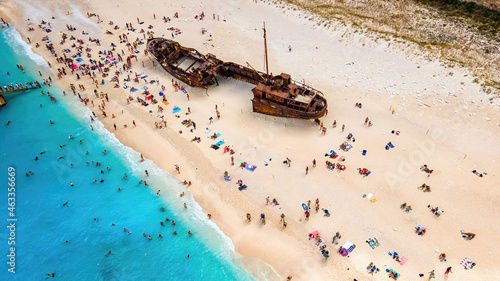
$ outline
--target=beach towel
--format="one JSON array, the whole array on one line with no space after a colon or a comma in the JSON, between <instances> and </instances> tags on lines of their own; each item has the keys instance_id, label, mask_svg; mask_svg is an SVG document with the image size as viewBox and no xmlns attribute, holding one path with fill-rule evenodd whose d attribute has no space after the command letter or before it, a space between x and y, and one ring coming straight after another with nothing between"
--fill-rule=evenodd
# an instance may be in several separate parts
<instances>
[{"instance_id":1,"label":"beach towel","mask_svg":"<svg viewBox=\"0 0 500 281\"><path fill-rule=\"evenodd\" d=\"M253 171L251 172L256 171L254 170L258 167L254 165L248 165L246 168L246 170Z\"/></svg>"},{"instance_id":2,"label":"beach towel","mask_svg":"<svg viewBox=\"0 0 500 281\"><path fill-rule=\"evenodd\" d=\"M351 241L346 241L344 245L342 247L343 249L347 249L347 250L349 253L353 251L355 249L355 245L350 242Z\"/></svg>"},{"instance_id":3,"label":"beach towel","mask_svg":"<svg viewBox=\"0 0 500 281\"><path fill-rule=\"evenodd\" d=\"M375 198L371 199L368 201L371 203L376 203L377 201L377 199Z\"/></svg>"},{"instance_id":4,"label":"beach towel","mask_svg":"<svg viewBox=\"0 0 500 281\"><path fill-rule=\"evenodd\" d=\"M366 241L370 246L373 249L375 249L380 245L377 239L375 238L370 238L370 239Z\"/></svg>"},{"instance_id":5,"label":"beach towel","mask_svg":"<svg viewBox=\"0 0 500 281\"><path fill-rule=\"evenodd\" d=\"M474 262L466 257L467 258L464 258L460 264L466 269L472 269L475 264Z\"/></svg>"},{"instance_id":6,"label":"beach towel","mask_svg":"<svg viewBox=\"0 0 500 281\"><path fill-rule=\"evenodd\" d=\"M162 100L163 104L168 105L170 103L168 102L164 100L163 102Z\"/></svg>"},{"instance_id":7,"label":"beach towel","mask_svg":"<svg viewBox=\"0 0 500 281\"><path fill-rule=\"evenodd\" d=\"M79 62L83 62L83 59L81 58L77 58L76 61Z\"/></svg>"},{"instance_id":8,"label":"beach towel","mask_svg":"<svg viewBox=\"0 0 500 281\"><path fill-rule=\"evenodd\" d=\"M320 231L315 231L313 232L308 235L310 239L313 239L317 237L317 236L321 236L322 235L318 232Z\"/></svg>"},{"instance_id":9,"label":"beach towel","mask_svg":"<svg viewBox=\"0 0 500 281\"><path fill-rule=\"evenodd\" d=\"M139 90L135 88L134 88L130 90L132 91L130 92L135 92Z\"/></svg>"},{"instance_id":10,"label":"beach towel","mask_svg":"<svg viewBox=\"0 0 500 281\"><path fill-rule=\"evenodd\" d=\"M386 269L386 273L387 271L389 273L394 272L394 274L396 277L397 278L401 277L400 276L400 274L395 271L391 268L390 269Z\"/></svg>"},{"instance_id":11,"label":"beach towel","mask_svg":"<svg viewBox=\"0 0 500 281\"><path fill-rule=\"evenodd\" d=\"M403 266L408 260L406 257L401 257L399 262L398 263Z\"/></svg>"},{"instance_id":12,"label":"beach towel","mask_svg":"<svg viewBox=\"0 0 500 281\"><path fill-rule=\"evenodd\" d=\"M306 204L304 203L303 202L302 206L305 211L308 211L308 208Z\"/></svg>"},{"instance_id":13,"label":"beach towel","mask_svg":"<svg viewBox=\"0 0 500 281\"><path fill-rule=\"evenodd\" d=\"M326 153L325 156L329 156L331 158L335 159L339 156L338 155L334 150L330 150L330 153Z\"/></svg>"},{"instance_id":14,"label":"beach towel","mask_svg":"<svg viewBox=\"0 0 500 281\"><path fill-rule=\"evenodd\" d=\"M362 153L363 156L366 156L367 150L363 150Z\"/></svg>"},{"instance_id":15,"label":"beach towel","mask_svg":"<svg viewBox=\"0 0 500 281\"><path fill-rule=\"evenodd\" d=\"M137 53L141 53L137 50L133 52Z\"/></svg>"},{"instance_id":16,"label":"beach towel","mask_svg":"<svg viewBox=\"0 0 500 281\"><path fill-rule=\"evenodd\" d=\"M165 94L163 92L159 92L159 96L163 96Z\"/></svg>"},{"instance_id":17,"label":"beach towel","mask_svg":"<svg viewBox=\"0 0 500 281\"><path fill-rule=\"evenodd\" d=\"M207 129L206 131L205 129L205 134L209 134L211 131L211 129Z\"/></svg>"},{"instance_id":18,"label":"beach towel","mask_svg":"<svg viewBox=\"0 0 500 281\"><path fill-rule=\"evenodd\" d=\"M242 185L238 187L239 191L241 191L247 189L247 186L246 185Z\"/></svg>"},{"instance_id":19,"label":"beach towel","mask_svg":"<svg viewBox=\"0 0 500 281\"><path fill-rule=\"evenodd\" d=\"M174 114L182 110L180 108L176 106L176 107L173 108L172 113Z\"/></svg>"},{"instance_id":20,"label":"beach towel","mask_svg":"<svg viewBox=\"0 0 500 281\"><path fill-rule=\"evenodd\" d=\"M182 92L186 94L187 94L187 90L183 89Z\"/></svg>"},{"instance_id":21,"label":"beach towel","mask_svg":"<svg viewBox=\"0 0 500 281\"><path fill-rule=\"evenodd\" d=\"M149 88L147 86L143 86L142 89L147 90Z\"/></svg>"},{"instance_id":22,"label":"beach towel","mask_svg":"<svg viewBox=\"0 0 500 281\"><path fill-rule=\"evenodd\" d=\"M342 144L340 149L341 149L347 152L348 151L352 148L352 145L348 144L347 142L343 142ZM342 145L346 148L344 149L342 149Z\"/></svg>"},{"instance_id":23,"label":"beach towel","mask_svg":"<svg viewBox=\"0 0 500 281\"><path fill-rule=\"evenodd\" d=\"M223 141L220 141L215 144L215 145L220 147L222 145L226 142Z\"/></svg>"},{"instance_id":24,"label":"beach towel","mask_svg":"<svg viewBox=\"0 0 500 281\"><path fill-rule=\"evenodd\" d=\"M394 145L391 143L388 144L390 148L394 148Z\"/></svg>"},{"instance_id":25,"label":"beach towel","mask_svg":"<svg viewBox=\"0 0 500 281\"><path fill-rule=\"evenodd\" d=\"M224 177L224 181L229 182L231 181L231 177L227 176L228 177Z\"/></svg>"}]
</instances>

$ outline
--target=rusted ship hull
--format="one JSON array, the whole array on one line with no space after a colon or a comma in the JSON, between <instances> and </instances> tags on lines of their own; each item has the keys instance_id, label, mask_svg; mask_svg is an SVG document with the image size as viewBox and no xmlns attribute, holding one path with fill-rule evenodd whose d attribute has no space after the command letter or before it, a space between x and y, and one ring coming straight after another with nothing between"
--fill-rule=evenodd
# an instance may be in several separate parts
<instances>
[{"instance_id":1,"label":"rusted ship hull","mask_svg":"<svg viewBox=\"0 0 500 281\"><path fill-rule=\"evenodd\" d=\"M303 84L291 80L290 75L284 73L276 76L266 74L232 62L225 62L210 54L203 55L194 49L184 47L172 40L160 38L148 39L147 48L148 52L155 58L166 71L179 80L193 87L207 88L213 85L218 85L217 76L222 75L257 85L252 91L254 95L252 102L254 112L275 116L306 119L315 119L324 116L327 106L326 100L321 92Z\"/></svg>"},{"instance_id":2,"label":"rusted ship hull","mask_svg":"<svg viewBox=\"0 0 500 281\"><path fill-rule=\"evenodd\" d=\"M166 71L179 80L193 87L207 88L217 83L216 77L218 69L218 65L222 63L222 61L211 55L203 55L194 49L181 46L179 43L172 40L160 38L156 38L148 40L147 47L148 52L154 57Z\"/></svg>"},{"instance_id":3,"label":"rusted ship hull","mask_svg":"<svg viewBox=\"0 0 500 281\"><path fill-rule=\"evenodd\" d=\"M275 116L292 118L309 119L315 119L323 117L325 115L326 107L323 108L319 111L313 111L307 112L272 103L267 100L256 98L252 98L253 111L255 112L263 114Z\"/></svg>"}]
</instances>

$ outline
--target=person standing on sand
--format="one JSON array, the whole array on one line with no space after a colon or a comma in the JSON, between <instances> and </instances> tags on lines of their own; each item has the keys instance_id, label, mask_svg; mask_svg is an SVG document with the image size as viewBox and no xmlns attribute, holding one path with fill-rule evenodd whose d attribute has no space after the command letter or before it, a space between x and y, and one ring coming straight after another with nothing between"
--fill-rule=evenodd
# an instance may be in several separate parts
<instances>
[{"instance_id":1,"label":"person standing on sand","mask_svg":"<svg viewBox=\"0 0 500 281\"><path fill-rule=\"evenodd\" d=\"M342 132L344 132L345 126L345 124L343 124L342 127Z\"/></svg>"},{"instance_id":2,"label":"person standing on sand","mask_svg":"<svg viewBox=\"0 0 500 281\"><path fill-rule=\"evenodd\" d=\"M306 166L306 175L308 175L309 168L310 167Z\"/></svg>"},{"instance_id":3,"label":"person standing on sand","mask_svg":"<svg viewBox=\"0 0 500 281\"><path fill-rule=\"evenodd\" d=\"M435 278L434 270L433 269L430 273L429 271L429 280L428 278L429 281L434 278Z\"/></svg>"},{"instance_id":4,"label":"person standing on sand","mask_svg":"<svg viewBox=\"0 0 500 281\"><path fill-rule=\"evenodd\" d=\"M316 160L314 159L313 158L312 165L313 163L312 167L316 167Z\"/></svg>"},{"instance_id":5,"label":"person standing on sand","mask_svg":"<svg viewBox=\"0 0 500 281\"><path fill-rule=\"evenodd\" d=\"M247 222L250 223L251 221L251 214L249 213L246 214Z\"/></svg>"},{"instance_id":6,"label":"person standing on sand","mask_svg":"<svg viewBox=\"0 0 500 281\"><path fill-rule=\"evenodd\" d=\"M450 273L454 273L451 271L452 267L451 266L447 268L445 272L445 275L448 275Z\"/></svg>"},{"instance_id":7,"label":"person standing on sand","mask_svg":"<svg viewBox=\"0 0 500 281\"><path fill-rule=\"evenodd\" d=\"M288 46L289 51L290 53L292 48L291 45Z\"/></svg>"}]
</instances>

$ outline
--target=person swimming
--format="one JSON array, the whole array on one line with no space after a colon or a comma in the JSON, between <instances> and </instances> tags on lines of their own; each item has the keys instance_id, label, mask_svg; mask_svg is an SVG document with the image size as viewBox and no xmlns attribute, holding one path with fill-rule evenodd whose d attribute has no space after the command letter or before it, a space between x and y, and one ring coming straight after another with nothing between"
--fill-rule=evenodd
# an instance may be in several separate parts
<instances>
[{"instance_id":1,"label":"person swimming","mask_svg":"<svg viewBox=\"0 0 500 281\"><path fill-rule=\"evenodd\" d=\"M105 256L106 257L107 257L112 254L110 250Z\"/></svg>"}]
</instances>

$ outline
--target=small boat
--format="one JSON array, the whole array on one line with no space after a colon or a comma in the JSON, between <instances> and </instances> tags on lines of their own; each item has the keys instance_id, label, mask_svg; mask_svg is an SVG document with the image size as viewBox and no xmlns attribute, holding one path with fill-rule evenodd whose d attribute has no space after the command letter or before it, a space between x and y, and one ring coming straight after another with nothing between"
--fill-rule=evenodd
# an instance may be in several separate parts
<instances>
[{"instance_id":1,"label":"small boat","mask_svg":"<svg viewBox=\"0 0 500 281\"><path fill-rule=\"evenodd\" d=\"M169 39L159 38L148 39L147 46L148 53L154 57L166 71L179 80L191 86L207 89L208 87L218 85L217 76L221 75L241 80L256 85L252 91L254 95L252 102L254 112L275 116L308 119L316 119L324 116L327 108L327 102L323 95L320 91L301 83L292 80L290 75L285 73L275 76L268 74L267 44L266 31L264 26L264 35L266 62L266 73L259 72L247 63L249 68L232 62L224 62L212 54L203 55L194 49L181 46L178 42Z\"/></svg>"}]
</instances>

